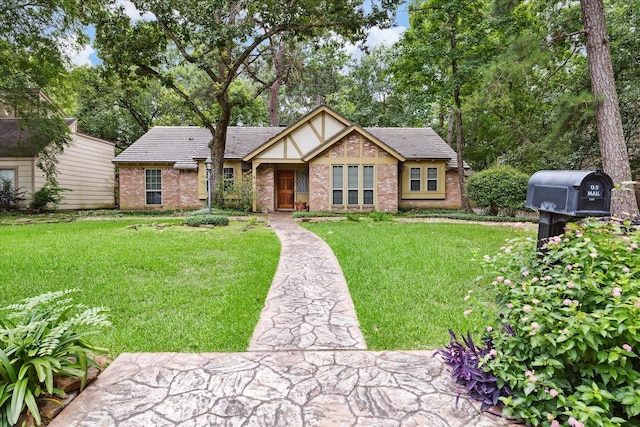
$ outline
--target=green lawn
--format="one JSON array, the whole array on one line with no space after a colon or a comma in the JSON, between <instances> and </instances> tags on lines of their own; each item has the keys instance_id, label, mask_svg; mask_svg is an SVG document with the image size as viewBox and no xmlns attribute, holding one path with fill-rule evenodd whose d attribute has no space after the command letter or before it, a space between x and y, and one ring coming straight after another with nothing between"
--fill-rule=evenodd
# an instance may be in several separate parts
<instances>
[{"instance_id":1,"label":"green lawn","mask_svg":"<svg viewBox=\"0 0 640 427\"><path fill-rule=\"evenodd\" d=\"M167 351L199 352L206 351L245 351L256 324L277 265L281 245L274 233L262 225L248 228L246 223L233 223L228 227L210 229L179 226L159 227L151 226L153 219L81 221L68 223L9 226L0 226L0 306L5 306L24 298L50 291L73 288L81 289L75 300L91 306L105 306L111 309L112 327L93 340L95 344L109 348L113 357L122 352ZM180 224L180 220L167 220L163 224ZM141 226L129 228L133 223Z\"/></svg>"},{"instance_id":2,"label":"green lawn","mask_svg":"<svg viewBox=\"0 0 640 427\"><path fill-rule=\"evenodd\" d=\"M459 332L480 329L478 311L482 310L483 301L490 301L492 296L483 291L482 284L476 281L482 270L478 260L485 254L491 254L504 245L505 239L523 235L525 231L509 226L489 226L477 224L375 222L358 222L343 221L305 224L306 228L321 236L331 247L339 260L346 278L368 348L374 350L420 349L441 347L449 341L447 328ZM462 313L471 307L475 311L467 318ZM473 291L471 300L465 302L464 298L469 290Z\"/></svg>"}]
</instances>

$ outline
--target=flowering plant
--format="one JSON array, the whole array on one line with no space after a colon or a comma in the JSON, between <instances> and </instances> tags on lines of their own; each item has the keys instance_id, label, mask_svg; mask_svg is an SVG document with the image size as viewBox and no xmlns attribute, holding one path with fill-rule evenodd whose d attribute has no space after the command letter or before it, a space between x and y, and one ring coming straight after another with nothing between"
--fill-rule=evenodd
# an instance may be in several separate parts
<instances>
[{"instance_id":1,"label":"flowering plant","mask_svg":"<svg viewBox=\"0 0 640 427\"><path fill-rule=\"evenodd\" d=\"M617 426L640 417L640 225L629 220L587 220L579 224L567 224L564 235L550 238L540 251L536 252L534 239L509 241L499 255L485 257L489 273L494 277L492 285L496 295L497 310L485 338L491 341L493 351L480 360L480 365L497 378L497 388L509 388L511 395L501 397L505 415L523 419L533 425L560 426L562 422L575 427L587 425Z\"/></svg>"}]
</instances>

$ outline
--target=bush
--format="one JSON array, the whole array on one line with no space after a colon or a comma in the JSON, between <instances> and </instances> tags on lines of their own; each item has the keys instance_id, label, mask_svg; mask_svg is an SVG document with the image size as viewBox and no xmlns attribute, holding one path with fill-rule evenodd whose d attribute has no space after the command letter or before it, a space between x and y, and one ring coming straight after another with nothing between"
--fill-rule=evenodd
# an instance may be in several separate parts
<instances>
[{"instance_id":1,"label":"bush","mask_svg":"<svg viewBox=\"0 0 640 427\"><path fill-rule=\"evenodd\" d=\"M581 224L568 224L564 236L551 238L537 254L535 239L510 241L495 257L484 256L494 278L492 284L496 294L497 316L492 318L485 338L490 343L481 362L485 371L495 376L498 388L512 391L501 396L505 415L522 418L532 425L556 426L566 422L573 426L586 425L617 426L633 420L635 426L640 419L640 266L640 227L631 221L613 220L588 220Z\"/></svg>"},{"instance_id":2,"label":"bush","mask_svg":"<svg viewBox=\"0 0 640 427\"><path fill-rule=\"evenodd\" d=\"M225 209L247 212L251 211L253 200L253 184L251 179L245 176L236 182L235 182L234 186L225 190L223 196Z\"/></svg>"},{"instance_id":3,"label":"bush","mask_svg":"<svg viewBox=\"0 0 640 427\"><path fill-rule=\"evenodd\" d=\"M508 216L515 216L516 211L524 208L529 177L515 169L511 167L506 166L487 169L468 178L466 185L466 196L478 206L486 209L487 215L493 215L504 214Z\"/></svg>"},{"instance_id":4,"label":"bush","mask_svg":"<svg viewBox=\"0 0 640 427\"><path fill-rule=\"evenodd\" d=\"M49 209L56 209L62 199L61 193L70 190L61 188L56 184L48 183L33 194L33 199L30 204L30 208L35 211L39 212Z\"/></svg>"},{"instance_id":5,"label":"bush","mask_svg":"<svg viewBox=\"0 0 640 427\"><path fill-rule=\"evenodd\" d=\"M83 338L97 332L86 328L104 327L110 324L107 320L104 308L88 308L79 304L74 305L67 296L73 290L52 292L24 300L20 303L1 309L8 314L0 317L0 427L13 426L27 407L39 425L41 421L36 399L43 394L64 396L64 392L53 387L53 380L55 375L82 377L81 389L85 384L89 365L98 366L90 355L97 353L105 353L106 349L97 348L85 342Z\"/></svg>"},{"instance_id":6,"label":"bush","mask_svg":"<svg viewBox=\"0 0 640 427\"><path fill-rule=\"evenodd\" d=\"M374 211L369 213L369 217L374 221L393 221L394 216L388 213L378 211Z\"/></svg>"},{"instance_id":7,"label":"bush","mask_svg":"<svg viewBox=\"0 0 640 427\"><path fill-rule=\"evenodd\" d=\"M12 180L4 177L0 177L0 210L9 211L17 209L19 202L25 200L24 196L25 192L20 188L15 188Z\"/></svg>"},{"instance_id":8,"label":"bush","mask_svg":"<svg viewBox=\"0 0 640 427\"><path fill-rule=\"evenodd\" d=\"M360 214L354 213L347 213L345 216L347 221L350 221L359 222L361 217Z\"/></svg>"},{"instance_id":9,"label":"bush","mask_svg":"<svg viewBox=\"0 0 640 427\"><path fill-rule=\"evenodd\" d=\"M229 225L229 221L228 217L224 216L214 215L197 215L195 216L190 216L185 219L184 224L190 226L196 227L202 225L225 226Z\"/></svg>"}]
</instances>

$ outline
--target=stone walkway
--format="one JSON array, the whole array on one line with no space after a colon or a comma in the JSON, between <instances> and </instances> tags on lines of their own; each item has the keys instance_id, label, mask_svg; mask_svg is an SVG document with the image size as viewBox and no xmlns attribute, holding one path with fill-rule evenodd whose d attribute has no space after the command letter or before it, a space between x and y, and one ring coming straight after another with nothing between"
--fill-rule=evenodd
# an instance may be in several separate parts
<instances>
[{"instance_id":1,"label":"stone walkway","mask_svg":"<svg viewBox=\"0 0 640 427\"><path fill-rule=\"evenodd\" d=\"M122 354L51 423L50 427L201 426L378 426L382 427L439 426L507 426L509 422L494 415L480 412L479 405L463 396L459 387L452 383L445 365L430 351L407 351L375 352L367 351L345 281L335 256L322 240L293 223L289 215L275 214L268 220L282 242L281 260L247 353L152 353Z\"/></svg>"}]
</instances>

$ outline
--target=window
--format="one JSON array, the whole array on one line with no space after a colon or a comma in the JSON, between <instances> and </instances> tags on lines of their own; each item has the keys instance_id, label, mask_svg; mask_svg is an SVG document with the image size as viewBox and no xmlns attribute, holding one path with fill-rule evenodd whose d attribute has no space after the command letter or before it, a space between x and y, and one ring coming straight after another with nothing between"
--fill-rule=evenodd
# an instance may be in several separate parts
<instances>
[{"instance_id":1,"label":"window","mask_svg":"<svg viewBox=\"0 0 640 427\"><path fill-rule=\"evenodd\" d=\"M162 204L162 195L161 191L162 187L161 170L159 169L145 169L145 179L146 201L146 205L158 205Z\"/></svg>"},{"instance_id":2,"label":"window","mask_svg":"<svg viewBox=\"0 0 640 427\"><path fill-rule=\"evenodd\" d=\"M224 167L223 170L223 189L225 192L232 191L235 185L234 176L234 168L230 167Z\"/></svg>"},{"instance_id":3,"label":"window","mask_svg":"<svg viewBox=\"0 0 640 427\"><path fill-rule=\"evenodd\" d=\"M308 193L309 191L309 180L308 171L306 170L298 170L296 173L296 192L299 193Z\"/></svg>"},{"instance_id":4,"label":"window","mask_svg":"<svg viewBox=\"0 0 640 427\"><path fill-rule=\"evenodd\" d=\"M353 205L357 205L359 201L359 192L358 187L359 189L358 177L359 167L350 165L348 168L348 204Z\"/></svg>"},{"instance_id":5,"label":"window","mask_svg":"<svg viewBox=\"0 0 640 427\"><path fill-rule=\"evenodd\" d=\"M374 205L374 167L371 165L364 165L363 168L363 205Z\"/></svg>"},{"instance_id":6,"label":"window","mask_svg":"<svg viewBox=\"0 0 640 427\"><path fill-rule=\"evenodd\" d=\"M332 204L337 205L343 205L343 191L344 187L343 166L333 166L332 187L333 188L332 195Z\"/></svg>"},{"instance_id":7,"label":"window","mask_svg":"<svg viewBox=\"0 0 640 427\"><path fill-rule=\"evenodd\" d=\"M0 180L8 179L12 183L11 188L15 188L15 182L16 184L15 177L15 170L13 169L0 169Z\"/></svg>"},{"instance_id":8,"label":"window","mask_svg":"<svg viewBox=\"0 0 640 427\"><path fill-rule=\"evenodd\" d=\"M429 167L428 169L427 167L427 191L437 191L438 189L438 169Z\"/></svg>"},{"instance_id":9,"label":"window","mask_svg":"<svg viewBox=\"0 0 640 427\"><path fill-rule=\"evenodd\" d=\"M412 167L410 170L410 190L413 191L420 191L421 189L421 168L416 167Z\"/></svg>"}]
</instances>

